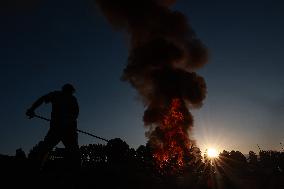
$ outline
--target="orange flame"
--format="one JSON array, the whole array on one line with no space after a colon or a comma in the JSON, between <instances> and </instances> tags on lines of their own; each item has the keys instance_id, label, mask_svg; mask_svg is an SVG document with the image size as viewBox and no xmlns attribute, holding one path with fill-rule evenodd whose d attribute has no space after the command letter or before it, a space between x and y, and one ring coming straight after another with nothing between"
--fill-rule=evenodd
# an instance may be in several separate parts
<instances>
[{"instance_id":1,"label":"orange flame","mask_svg":"<svg viewBox=\"0 0 284 189\"><path fill-rule=\"evenodd\" d=\"M155 161L159 169L163 169L167 167L171 167L171 171L175 172L184 166L184 158L190 146L190 140L187 132L182 125L184 124L185 116L181 110L183 105L180 99L175 98L171 102L170 106L168 110L164 116L162 122L158 127L160 132L162 133L163 137L158 145L156 143L153 155Z\"/></svg>"}]
</instances>

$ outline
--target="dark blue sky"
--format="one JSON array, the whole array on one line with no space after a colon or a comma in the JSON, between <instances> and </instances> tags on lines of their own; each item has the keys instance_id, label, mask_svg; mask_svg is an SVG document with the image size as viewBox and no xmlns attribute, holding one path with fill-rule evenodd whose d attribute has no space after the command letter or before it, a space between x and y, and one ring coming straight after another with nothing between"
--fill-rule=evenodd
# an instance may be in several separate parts
<instances>
[{"instance_id":1,"label":"dark blue sky","mask_svg":"<svg viewBox=\"0 0 284 189\"><path fill-rule=\"evenodd\" d=\"M88 1L74 0L48 1L44 0L33 7L29 5L17 9L12 6L6 9L0 9L0 84L1 88L0 99L1 108L0 121L0 153L13 154L16 148L22 147L25 151L29 151L37 142L43 138L48 129L48 124L40 120L27 120L24 113L31 103L40 96L53 90L59 89L65 82L72 82L77 88L77 97L81 107L79 122L79 128L107 138L119 137L127 141L133 148L145 143L144 131L142 117L144 108L135 91L128 84L119 80L126 63L128 54L127 35L122 33L114 31L103 17ZM255 1L217 1L205 0L201 1L181 0L173 7L185 14L200 38L208 46L210 53L210 62L199 73L205 77L208 87L208 96L202 108L194 111L195 119L195 127L192 134L199 146L203 149L209 146L230 150L235 149L247 153L249 149L257 151L257 143L264 149L280 149L279 142L284 141L283 115L284 111L284 60L283 56L284 48L284 2L263 0ZM80 135L79 140L80 145L100 142L86 136ZM43 106L38 111L41 115L49 116L50 106Z\"/></svg>"}]
</instances>

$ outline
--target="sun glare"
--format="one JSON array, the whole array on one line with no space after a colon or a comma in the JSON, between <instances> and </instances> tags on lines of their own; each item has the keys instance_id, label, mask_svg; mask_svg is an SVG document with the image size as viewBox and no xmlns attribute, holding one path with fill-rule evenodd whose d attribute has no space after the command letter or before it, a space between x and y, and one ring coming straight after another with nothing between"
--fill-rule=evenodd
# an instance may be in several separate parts
<instances>
[{"instance_id":1,"label":"sun glare","mask_svg":"<svg viewBox=\"0 0 284 189\"><path fill-rule=\"evenodd\" d=\"M217 158L218 157L218 153L216 149L214 148L209 148L207 153L209 158Z\"/></svg>"}]
</instances>

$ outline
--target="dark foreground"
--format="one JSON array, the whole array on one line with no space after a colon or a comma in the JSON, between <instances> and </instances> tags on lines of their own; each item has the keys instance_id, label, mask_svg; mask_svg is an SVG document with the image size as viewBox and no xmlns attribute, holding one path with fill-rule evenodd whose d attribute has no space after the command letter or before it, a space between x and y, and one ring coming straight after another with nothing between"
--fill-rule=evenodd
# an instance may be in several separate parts
<instances>
[{"instance_id":1,"label":"dark foreground","mask_svg":"<svg viewBox=\"0 0 284 189\"><path fill-rule=\"evenodd\" d=\"M137 150L131 149L126 143L119 139L115 139L110 141L107 145L90 145L81 147L81 154L82 164L81 168L76 168L64 159L64 150L58 149L49 154L49 158L43 169L39 170L32 158L33 153L36 149L36 146L26 157L23 151L18 150L15 156L8 156L0 155L1 188L80 188L85 189L92 188L115 189L152 189L173 189L177 188L208 189L220 188L231 189L284 189L284 153L272 151L260 151L259 156L252 152L250 152L248 159L238 151L223 151L220 155L218 159L212 160L208 159L206 155L202 157L199 149L195 147L189 157L185 157L185 166L181 168L177 168L175 161L171 161L162 169L158 169L154 163L151 154L151 149L147 146L140 146Z\"/></svg>"}]
</instances>

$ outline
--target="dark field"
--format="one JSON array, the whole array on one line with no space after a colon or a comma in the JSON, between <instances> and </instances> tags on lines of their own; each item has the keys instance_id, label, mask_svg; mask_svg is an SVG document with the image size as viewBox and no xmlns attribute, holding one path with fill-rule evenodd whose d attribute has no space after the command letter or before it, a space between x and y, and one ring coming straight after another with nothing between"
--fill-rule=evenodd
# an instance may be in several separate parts
<instances>
[{"instance_id":1,"label":"dark field","mask_svg":"<svg viewBox=\"0 0 284 189\"><path fill-rule=\"evenodd\" d=\"M173 158L162 168L155 164L151 155L151 148L148 146L141 146L137 149L130 149L128 144L119 139L114 139L109 141L107 145L93 144L80 147L82 167L78 168L74 167L64 158L65 154L64 149L56 149L50 153L47 161L43 168L39 169L38 165L33 159L33 152L36 151L36 147L30 151L27 158L23 151L18 149L15 156L0 155L1 177L1 188L102 188L106 189L111 188L163 189L183 188L206 189L220 188L237 189L247 188L252 189L284 189L284 153L273 151L261 151L257 154L250 152L247 158L241 153L237 151L228 152L224 151L215 159L208 159L206 155L202 156L200 150L196 147L192 147L191 152L188 157L185 157L185 164L182 166L177 165Z\"/></svg>"}]
</instances>

